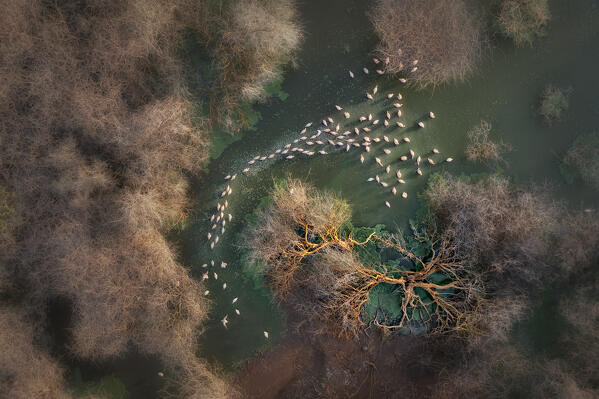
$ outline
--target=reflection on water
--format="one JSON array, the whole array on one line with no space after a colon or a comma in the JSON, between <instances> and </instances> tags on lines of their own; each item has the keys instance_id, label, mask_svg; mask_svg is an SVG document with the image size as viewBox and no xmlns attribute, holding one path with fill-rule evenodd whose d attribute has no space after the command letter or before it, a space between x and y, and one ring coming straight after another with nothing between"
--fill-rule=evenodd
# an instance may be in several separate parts
<instances>
[{"instance_id":1,"label":"reflection on water","mask_svg":"<svg viewBox=\"0 0 599 399\"><path fill-rule=\"evenodd\" d=\"M255 351L275 343L283 332L282 316L265 288L245 279L241 271L242 233L245 223L244 215L250 213L270 189L274 178L290 176L306 179L319 188L337 191L352 205L354 225L386 224L389 228L404 227L419 207L418 196L432 171L448 171L454 174L488 172L490 168L468 162L464 155L467 131L483 119L493 124L493 136L511 145L515 150L506 155L507 164L496 167L522 184L553 182L558 196L569 201L573 208L597 205L596 195L587 187L565 185L559 171L559 164L568 147L577 135L593 131L599 119L599 104L594 95L599 83L596 67L599 57L599 9L592 0L551 3L553 17L547 38L537 42L534 48L514 48L511 43L499 42L486 56L478 71L467 83L418 92L388 78L359 72L364 65L374 70L368 53L376 43L366 16L368 3L360 0L333 0L302 5L307 38L296 70L287 73L282 89L290 95L283 101L277 99L258 107L263 118L255 132L249 132L239 141L232 144L210 165L206 175L195 181L196 213L181 238L184 261L199 279L205 270L201 265L215 259L218 280L210 279L207 283L213 305L212 316L201 339L202 355L230 367L250 357ZM342 124L341 131L354 126L357 116L371 114L382 121L391 103L384 94L402 93L404 129L390 127L388 137L409 137L412 142L399 146L388 156L381 151L394 144L376 143L363 165L359 159L364 149L338 150L329 155L297 156L291 160L269 160L261 162L246 176L239 173L255 155L267 155L293 141L307 122L317 122L331 115ZM435 160L453 157L454 162L422 167L423 176L417 176L406 166L408 177L400 189L409 194L407 199L395 198L388 188L365 181L370 177L387 175L373 160L376 155L396 169L403 165L397 158L409 149L424 156L437 147L441 153ZM569 110L561 122L548 128L537 114L539 96L547 83L573 88ZM216 207L218 193L226 187L225 175L238 173L237 179L229 183L234 193L227 198L233 218L214 250L210 250L206 236L210 228L209 219ZM373 103L364 97L376 84L380 93ZM226 313L230 322L226 330L220 322ZM372 137L384 135L381 125L376 132L366 133ZM352 113L348 124L343 117L343 110ZM430 109L437 115L433 121L426 118ZM415 123L425 120L426 128L417 129ZM355 71L355 79L348 78L348 70ZM226 270L219 267L221 260L228 263ZM262 335L265 329L271 334L268 340ZM335 103L345 108L340 112L334 108ZM231 304L233 297L240 297L235 305ZM391 201L391 210L383 203Z\"/></svg>"}]
</instances>

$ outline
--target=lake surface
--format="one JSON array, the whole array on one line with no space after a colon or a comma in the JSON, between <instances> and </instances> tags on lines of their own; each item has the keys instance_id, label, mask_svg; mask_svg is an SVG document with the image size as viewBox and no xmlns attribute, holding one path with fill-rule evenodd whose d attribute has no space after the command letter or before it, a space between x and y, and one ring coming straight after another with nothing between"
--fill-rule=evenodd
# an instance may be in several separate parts
<instances>
[{"instance_id":1,"label":"lake surface","mask_svg":"<svg viewBox=\"0 0 599 399\"><path fill-rule=\"evenodd\" d=\"M370 53L377 43L367 16L369 3L361 0L332 0L300 3L306 38L295 70L286 73L282 88L289 96L283 101L277 98L257 107L262 116L255 131L248 132L208 165L205 175L192 179L196 208L180 238L183 262L199 278L210 269L210 277L206 284L212 304L211 316L201 337L201 355L230 370L257 352L277 343L284 331L283 317L264 287L245 277L242 270L244 215L251 213L272 187L273 179L288 176L305 179L319 188L336 191L352 205L355 226L383 223L390 228L404 228L420 206L417 195L425 186L431 172L448 171L456 175L499 170L522 185L551 183L556 198L566 200L573 209L598 206L598 195L587 186L566 184L559 171L560 161L576 136L596 130L599 123L599 73L599 2L593 0L550 1L552 16L547 37L537 41L533 47L516 48L511 42L494 39L476 73L465 83L418 91L408 88L395 79L377 75ZM253 157L269 155L300 136L299 132L307 122L315 122L308 134L313 134L320 121L330 116L341 124L341 132L357 126L356 117L370 114L381 121L378 128L359 136L399 138L409 137L411 142L397 147L383 142L374 145L367 155L362 148L333 150L326 145L329 155L304 156L296 153L293 160L275 159L255 162L247 176L241 173ZM510 144L514 150L505 155L505 163L490 167L468 161L464 154L467 131L484 119L493 125L492 138ZM563 88L572 87L569 110L560 122L547 126L538 115L539 97L547 83ZM228 183L234 192L226 197L233 218L214 250L210 250L207 235L220 193ZM375 155L395 169L401 168L406 183L397 188L408 193L408 198L394 197L388 188L366 181L368 177L387 175L374 161ZM410 149L426 158L434 147L442 153L433 157L438 162L436 166L422 165L423 176L416 176L414 161L402 162L397 159ZM385 94L402 93L402 118L393 118L389 129L382 126L385 111L394 109ZM376 84L379 88L374 103L364 97ZM347 122L334 104L341 106L352 115ZM230 322L226 330L219 322L226 314ZM225 182L224 176L238 173L236 181ZM300 143L292 145L315 151L320 150ZM415 127L420 119L427 125L423 130ZM395 126L397 119L406 124L404 130ZM434 121L427 118L429 110L436 113ZM372 71L368 76L361 72L363 66ZM439 162L448 157L455 158L452 163ZM356 79L349 79L348 70L355 72ZM393 149L390 155L383 154L382 148ZM221 260L228 263L226 270L220 267ZM267 341L262 333L266 330L271 334ZM215 267L202 268L212 260ZM367 156L363 165L360 161L360 154ZM392 184L393 175L384 179ZM327 141L327 133L318 138ZM392 203L389 210L384 201ZM214 281L213 272L219 273Z\"/></svg>"}]
</instances>

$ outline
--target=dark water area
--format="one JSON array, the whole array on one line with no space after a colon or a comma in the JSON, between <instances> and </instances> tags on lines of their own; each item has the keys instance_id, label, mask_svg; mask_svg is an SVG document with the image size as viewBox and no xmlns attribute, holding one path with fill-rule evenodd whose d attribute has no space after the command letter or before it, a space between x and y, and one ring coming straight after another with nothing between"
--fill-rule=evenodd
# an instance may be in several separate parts
<instances>
[{"instance_id":1,"label":"dark water area","mask_svg":"<svg viewBox=\"0 0 599 399\"><path fill-rule=\"evenodd\" d=\"M597 131L599 120L599 73L599 2L592 0L550 1L552 17L547 36L535 42L533 47L516 48L511 42L495 38L476 72L467 82L418 91L386 77L360 73L363 66L375 71L370 53L377 43L367 16L371 2L357 0L303 1L300 5L306 38L297 60L297 68L286 72L282 88L289 96L284 101L274 98L256 107L262 117L255 130L247 132L207 166L205 174L192 180L195 211L183 233L177 238L183 261L198 279L208 269L211 275L206 284L212 306L210 318L200 339L201 355L231 372L252 356L274 346L285 333L283 315L265 287L242 272L243 232L246 226L245 215L250 214L272 187L274 179L289 176L305 179L319 188L337 192L352 205L355 226L383 223L392 228L405 228L421 206L418 197L432 172L447 171L456 175L499 171L524 186L549 184L555 199L565 201L572 210L598 207L598 194L584 184L566 184L560 172L560 164L568 148L578 135ZM362 150L336 151L331 155L268 160L253 165L248 176L241 173L255 155L265 156L293 141L307 122L318 122L331 115L342 124L341 131L352 128L356 115L381 114L390 107L386 99L368 102L363 95L378 84L380 98L389 92L402 92L404 130L388 128L392 137L411 137L410 148L419 154L429 153L432 148L438 148L443 158L452 157L455 161L424 168L422 177L410 177L402 187L409 195L405 200L393 198L389 191L365 181L381 171L374 162L374 156L382 156L382 145L375 146L363 165L359 160ZM561 328L560 319L552 318L558 297L568 290L563 287L540 293L535 313L516 330L517 340L534 351L547 351ZM467 132L483 119L492 124L492 138L508 144L514 149L505 155L505 163L487 166L468 161L464 153ZM538 114L540 95L547 84L572 89L569 109L561 121L547 126ZM213 251L209 247L210 216L214 213L219 194L229 184L234 192L226 197L233 218ZM437 119L426 121L428 127L420 130L413 127L432 110ZM352 114L351 122L346 123L334 104L340 105ZM236 181L224 182L224 176L238 173ZM219 322L226 314L230 322L226 330ZM385 207L384 200L393 201L391 210ZM349 69L356 74L355 80L348 77ZM370 136L382 136L381 129ZM269 331L269 339L264 338L263 331ZM221 262L227 262L226 270L220 267ZM390 156L384 162L395 162Z\"/></svg>"}]
</instances>

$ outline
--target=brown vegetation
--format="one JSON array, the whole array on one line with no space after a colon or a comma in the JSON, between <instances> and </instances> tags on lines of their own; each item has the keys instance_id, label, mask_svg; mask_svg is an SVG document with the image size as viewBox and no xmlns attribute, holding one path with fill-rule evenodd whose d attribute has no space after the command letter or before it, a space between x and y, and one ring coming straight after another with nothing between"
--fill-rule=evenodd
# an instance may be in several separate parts
<instances>
[{"instance_id":1,"label":"brown vegetation","mask_svg":"<svg viewBox=\"0 0 599 399\"><path fill-rule=\"evenodd\" d=\"M501 160L501 154L510 149L509 145L502 142L495 142L488 138L493 126L485 121L481 121L479 125L476 126L471 130L467 134L469 140L465 151L468 159L472 161L490 162L491 161L496 162Z\"/></svg>"},{"instance_id":2,"label":"brown vegetation","mask_svg":"<svg viewBox=\"0 0 599 399\"><path fill-rule=\"evenodd\" d=\"M77 2L4 1L0 27L0 111L2 138L0 149L0 180L14 196L14 253L0 265L7 279L19 283L15 298L24 298L26 309L43 326L46 304L57 295L70 299L73 314L68 345L72 354L85 359L104 359L122 354L130 343L140 352L156 354L178 375L196 384L185 388L191 396L223 397L226 387L194 356L196 328L206 313L206 302L200 297L198 285L175 259L175 255L162 234L183 218L186 201L186 183L182 172L196 170L206 154L206 134L190 122L190 103L181 78L181 64L177 61L178 31L197 28L200 1L96 1Z\"/></svg>"},{"instance_id":3,"label":"brown vegetation","mask_svg":"<svg viewBox=\"0 0 599 399\"><path fill-rule=\"evenodd\" d=\"M599 190L599 133L592 133L579 136L572 145L564 158L564 163L569 166L575 169L583 180L596 190Z\"/></svg>"},{"instance_id":4,"label":"brown vegetation","mask_svg":"<svg viewBox=\"0 0 599 399\"><path fill-rule=\"evenodd\" d=\"M20 399L38 398L43 399L67 399L71 397L64 385L62 368L42 349L36 347L33 342L34 338L34 332L30 322L26 321L19 310L2 306L0 310L0 349L3 353L0 357L0 391L5 398Z\"/></svg>"},{"instance_id":5,"label":"brown vegetation","mask_svg":"<svg viewBox=\"0 0 599 399\"><path fill-rule=\"evenodd\" d=\"M210 100L209 106L211 119L233 132L247 126L241 107L243 101L252 101L266 96L265 87L281 78L283 66L293 61L294 54L298 50L302 37L302 31L297 21L298 15L294 0L247 0L237 1L209 0L204 2L200 21L198 25L200 35L213 55L213 65L220 75L217 84L208 89Z\"/></svg>"},{"instance_id":6,"label":"brown vegetation","mask_svg":"<svg viewBox=\"0 0 599 399\"><path fill-rule=\"evenodd\" d=\"M261 212L248 244L255 260L264 265L266 274L276 296L287 301L300 291L307 299L294 298L309 319L319 319L337 333L344 336L355 337L365 324L362 318L363 307L370 297L372 290L380 284L394 285L401 290L401 318L396 324L373 322L377 326L389 331L408 326L415 319L414 310L427 315L422 317L432 321L431 332L444 332L449 330L466 328L468 321L466 314L475 307L482 292L475 275L465 267L455 253L455 249L448 239L439 238L431 244L433 253L429 260L422 259L406 248L400 239L394 236L382 237L373 232L364 240L359 242L352 238L352 231L342 231L350 216L349 205L330 193L321 193L297 180L290 180L286 185L277 184L273 192L273 207ZM354 247L365 245L370 242L376 242L417 263L417 270L410 270L388 265L363 265L353 251ZM451 282L443 284L431 281L431 276L441 274L451 277ZM418 293L420 289L430 297L430 302L425 303Z\"/></svg>"},{"instance_id":7,"label":"brown vegetation","mask_svg":"<svg viewBox=\"0 0 599 399\"><path fill-rule=\"evenodd\" d=\"M375 30L382 41L376 52L381 59L389 58L389 63L386 67L386 73L401 73L407 76L411 82L421 87L455 81L462 81L472 72L480 57L482 44L481 21L474 11L462 0L379 0L373 11L371 19Z\"/></svg>"},{"instance_id":8,"label":"brown vegetation","mask_svg":"<svg viewBox=\"0 0 599 399\"><path fill-rule=\"evenodd\" d=\"M470 182L443 175L432 180L424 195L429 207L441 224L443 229L451 236L461 255L474 263L482 265L486 271L505 278L531 281L539 279L546 268L543 259L548 252L550 233L556 231L561 211L560 207L550 202L542 192L529 191L514 188L506 178L494 175L476 182Z\"/></svg>"},{"instance_id":9,"label":"brown vegetation","mask_svg":"<svg viewBox=\"0 0 599 399\"><path fill-rule=\"evenodd\" d=\"M496 22L500 32L505 36L513 40L517 46L521 46L525 44L532 45L533 41L537 38L545 35L545 28L550 18L550 14L547 0L504 0L500 4Z\"/></svg>"}]
</instances>

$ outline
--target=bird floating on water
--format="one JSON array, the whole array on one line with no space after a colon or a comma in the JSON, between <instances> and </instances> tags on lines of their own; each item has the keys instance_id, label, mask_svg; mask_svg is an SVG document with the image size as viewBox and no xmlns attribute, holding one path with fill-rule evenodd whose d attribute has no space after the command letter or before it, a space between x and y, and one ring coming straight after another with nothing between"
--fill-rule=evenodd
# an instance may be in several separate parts
<instances>
[{"instance_id":1,"label":"bird floating on water","mask_svg":"<svg viewBox=\"0 0 599 399\"><path fill-rule=\"evenodd\" d=\"M387 201L385 201L385 205L389 208L391 207L390 203Z\"/></svg>"},{"instance_id":2,"label":"bird floating on water","mask_svg":"<svg viewBox=\"0 0 599 399\"><path fill-rule=\"evenodd\" d=\"M453 160L453 158L449 157L451 158L447 158L446 161L447 162L452 162Z\"/></svg>"},{"instance_id":3,"label":"bird floating on water","mask_svg":"<svg viewBox=\"0 0 599 399\"><path fill-rule=\"evenodd\" d=\"M265 330L263 333L266 339L270 338L269 337L269 335L268 331Z\"/></svg>"},{"instance_id":4,"label":"bird floating on water","mask_svg":"<svg viewBox=\"0 0 599 399\"><path fill-rule=\"evenodd\" d=\"M435 148L433 148L432 152L435 154L439 154L439 150Z\"/></svg>"},{"instance_id":5,"label":"bird floating on water","mask_svg":"<svg viewBox=\"0 0 599 399\"><path fill-rule=\"evenodd\" d=\"M419 123L418 121L418 125L420 128L424 128L425 126L424 122L420 121Z\"/></svg>"},{"instance_id":6,"label":"bird floating on water","mask_svg":"<svg viewBox=\"0 0 599 399\"><path fill-rule=\"evenodd\" d=\"M223 319L222 318L221 322L225 328L227 328L228 320L228 315L225 315Z\"/></svg>"},{"instance_id":7,"label":"bird floating on water","mask_svg":"<svg viewBox=\"0 0 599 399\"><path fill-rule=\"evenodd\" d=\"M435 112L430 111L429 113L429 117L432 119L434 119L436 117L434 113Z\"/></svg>"},{"instance_id":8,"label":"bird floating on water","mask_svg":"<svg viewBox=\"0 0 599 399\"><path fill-rule=\"evenodd\" d=\"M409 195L405 192L402 192L402 196L403 198L407 198L408 196Z\"/></svg>"},{"instance_id":9,"label":"bird floating on water","mask_svg":"<svg viewBox=\"0 0 599 399\"><path fill-rule=\"evenodd\" d=\"M369 74L369 70L365 67L364 66L363 71L365 74Z\"/></svg>"}]
</instances>

